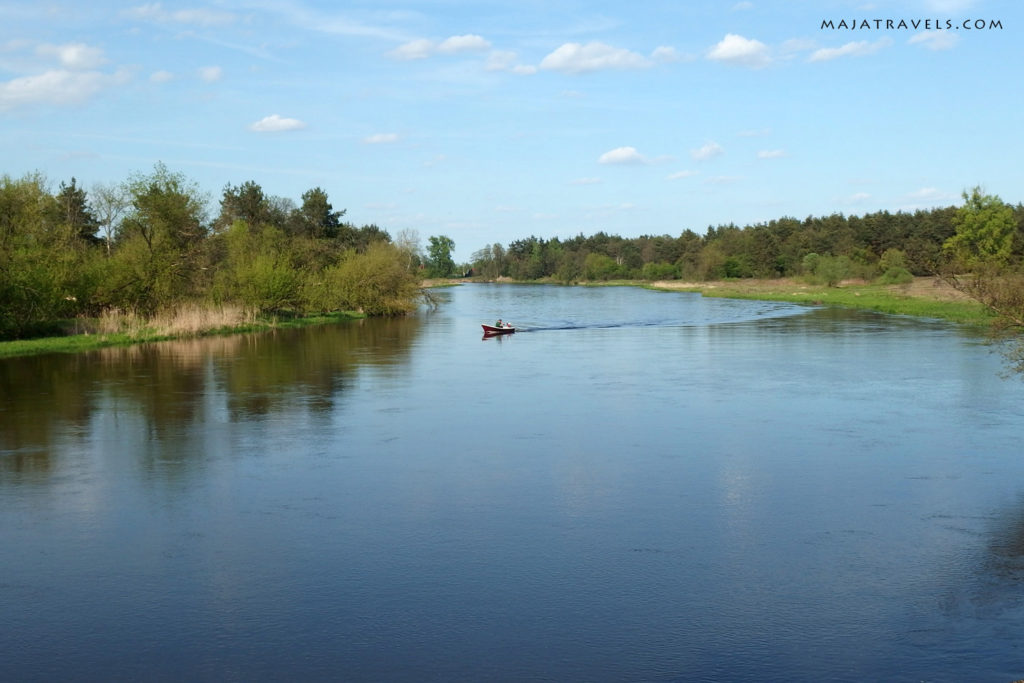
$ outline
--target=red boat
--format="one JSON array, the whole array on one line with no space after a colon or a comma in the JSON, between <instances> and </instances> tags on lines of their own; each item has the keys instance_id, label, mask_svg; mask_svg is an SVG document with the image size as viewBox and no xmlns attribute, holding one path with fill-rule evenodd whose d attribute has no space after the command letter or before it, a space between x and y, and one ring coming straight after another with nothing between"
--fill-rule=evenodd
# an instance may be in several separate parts
<instances>
[{"instance_id":1,"label":"red boat","mask_svg":"<svg viewBox=\"0 0 1024 683\"><path fill-rule=\"evenodd\" d=\"M514 326L506 324L500 327L492 325L482 324L483 331L485 335L494 335L514 333L516 331Z\"/></svg>"}]
</instances>

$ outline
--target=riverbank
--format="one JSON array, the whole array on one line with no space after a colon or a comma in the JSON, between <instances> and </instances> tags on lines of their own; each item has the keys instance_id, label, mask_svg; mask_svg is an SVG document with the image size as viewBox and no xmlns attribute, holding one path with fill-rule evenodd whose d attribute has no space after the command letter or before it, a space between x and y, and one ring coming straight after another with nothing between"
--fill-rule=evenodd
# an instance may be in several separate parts
<instances>
[{"instance_id":1,"label":"riverbank","mask_svg":"<svg viewBox=\"0 0 1024 683\"><path fill-rule=\"evenodd\" d=\"M890 314L942 319L969 325L990 325L994 316L985 306L973 300L944 282L934 277L917 277L910 283L895 285L876 284L853 280L845 281L838 287L808 284L791 278L764 280L751 279L707 282L658 281L642 285L659 290L700 292L703 296L714 297L768 300L814 305L828 305L873 310Z\"/></svg>"},{"instance_id":2,"label":"riverbank","mask_svg":"<svg viewBox=\"0 0 1024 683\"><path fill-rule=\"evenodd\" d=\"M260 317L245 313L214 320L192 311L190 315L146 320L135 320L128 316L111 323L103 320L73 320L69 325L71 333L67 335L0 342L0 358L29 356L51 353L73 353L112 347L121 347L154 342L265 331L335 323L366 317L359 313L343 312L304 317Z\"/></svg>"},{"instance_id":3,"label":"riverbank","mask_svg":"<svg viewBox=\"0 0 1024 683\"><path fill-rule=\"evenodd\" d=\"M917 277L913 282L900 285L883 285L848 280L836 288L809 284L793 279L750 279L704 282L626 280L603 282L580 282L581 286L638 286L657 290L695 292L708 297L734 298L783 301L811 305L829 305L872 310L890 314L942 319L977 326L989 325L994 318L990 311L940 280L930 277ZM90 329L81 333L61 336L0 342L0 358L55 353L71 353L108 347L204 336L221 335L333 323L360 318L361 314L348 312L301 318L253 317L195 324L179 322L142 321L120 329L101 331ZM454 279L436 279L422 282L424 289L459 285L478 280Z\"/></svg>"},{"instance_id":4,"label":"riverbank","mask_svg":"<svg viewBox=\"0 0 1024 683\"><path fill-rule=\"evenodd\" d=\"M701 282L668 280L660 281L628 280L596 281L580 281L579 286L634 286L663 291L677 291L694 292L709 297L781 301L810 305L827 305L870 310L891 314L940 319L968 325L989 326L995 317L987 308L935 277L917 277L910 283L895 285L874 284L858 280L843 281L838 287L809 284L793 278L767 279L743 279ZM499 278L499 282L517 282L506 278ZM536 280L522 284L538 284Z\"/></svg>"}]
</instances>

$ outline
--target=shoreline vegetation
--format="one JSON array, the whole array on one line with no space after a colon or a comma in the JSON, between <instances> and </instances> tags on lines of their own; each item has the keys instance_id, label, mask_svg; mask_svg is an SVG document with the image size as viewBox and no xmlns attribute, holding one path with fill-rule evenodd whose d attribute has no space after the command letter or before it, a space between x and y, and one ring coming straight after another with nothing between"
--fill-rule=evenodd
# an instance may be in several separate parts
<instances>
[{"instance_id":1,"label":"shoreline vegetation","mask_svg":"<svg viewBox=\"0 0 1024 683\"><path fill-rule=\"evenodd\" d=\"M991 325L993 318L991 311L935 277L916 277L912 282L898 285L873 284L855 280L842 282L839 287L807 284L793 278L726 280L703 282L623 280L580 282L577 286L635 286L654 290L692 292L711 297L784 301L801 304L858 308L890 314L941 319L973 326ZM361 313L347 312L305 317L262 316L241 307L223 306L216 307L182 306L169 313L146 319L131 314L115 313L96 319L71 321L66 335L0 342L0 358L56 353L68 353L178 339L268 331L285 328L337 323L367 317ZM423 290L473 283L490 282L517 284L543 284L535 281L439 278L423 281Z\"/></svg>"},{"instance_id":2,"label":"shoreline vegetation","mask_svg":"<svg viewBox=\"0 0 1024 683\"><path fill-rule=\"evenodd\" d=\"M837 286L810 284L795 278L761 279L736 279L694 282L672 280L656 281L633 280L581 281L578 286L634 286L660 291L678 291L698 293L706 297L780 301L807 305L844 307L875 311L888 314L940 319L972 326L990 326L995 319L994 312L937 277L919 276L908 282L895 285L872 283L861 280L845 280ZM499 278L497 282L516 282L506 278ZM559 284L552 280L549 284Z\"/></svg>"},{"instance_id":3,"label":"shoreline vegetation","mask_svg":"<svg viewBox=\"0 0 1024 683\"><path fill-rule=\"evenodd\" d=\"M54 353L75 353L113 347L124 347L156 342L238 334L267 332L275 330L336 323L365 318L365 314L354 312L340 312L301 317L257 315L254 311L232 306L205 307L195 305L181 307L148 319L129 313L106 313L98 319L80 319L68 322L65 335L0 341L0 358L20 357Z\"/></svg>"},{"instance_id":4,"label":"shoreline vegetation","mask_svg":"<svg viewBox=\"0 0 1024 683\"><path fill-rule=\"evenodd\" d=\"M151 173L137 173L116 187L96 186L91 197L72 179L54 194L42 175L0 176L0 340L0 357L74 351L154 341L269 329L348 319L352 310L368 316L400 316L437 302L429 288L463 282L532 282L594 286L625 285L731 297L859 308L989 326L1021 339L1013 361L1024 371L1024 205L1011 206L977 188L963 193L964 205L915 212L777 219L764 224L712 226L701 236L687 228L682 234L625 238L600 232L588 237L515 240L506 248L494 243L474 253L471 263L456 265L451 256L455 243L447 236L430 236L425 252L415 230L403 230L395 239L379 226L347 224L319 186L303 193L301 203L265 194L256 181L224 186L217 215L210 218L211 199L185 176L157 163Z\"/></svg>"}]
</instances>

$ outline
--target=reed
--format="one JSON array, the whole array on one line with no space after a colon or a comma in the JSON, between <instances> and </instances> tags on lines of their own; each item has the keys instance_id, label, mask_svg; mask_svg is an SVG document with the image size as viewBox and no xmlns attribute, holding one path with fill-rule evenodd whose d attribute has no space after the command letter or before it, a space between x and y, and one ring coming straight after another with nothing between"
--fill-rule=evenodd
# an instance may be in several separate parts
<instances>
[{"instance_id":1,"label":"reed","mask_svg":"<svg viewBox=\"0 0 1024 683\"><path fill-rule=\"evenodd\" d=\"M268 330L277 328L329 324L364 317L358 314L340 312L306 317L292 317L281 321L276 317L262 317L253 309L237 305L216 305L186 304L147 318L132 311L110 310L95 318L79 318L67 324L67 335L0 342L0 358L48 353L66 353L100 349L115 346L128 346L139 343Z\"/></svg>"}]
</instances>

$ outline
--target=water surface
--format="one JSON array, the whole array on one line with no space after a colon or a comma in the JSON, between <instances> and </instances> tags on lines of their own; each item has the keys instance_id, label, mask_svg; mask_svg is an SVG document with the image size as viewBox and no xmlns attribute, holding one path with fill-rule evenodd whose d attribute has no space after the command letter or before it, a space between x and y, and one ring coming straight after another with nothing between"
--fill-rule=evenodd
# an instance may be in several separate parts
<instances>
[{"instance_id":1,"label":"water surface","mask_svg":"<svg viewBox=\"0 0 1024 683\"><path fill-rule=\"evenodd\" d=\"M0 659L0 679L280 680L1011 680L1024 677L1020 635L1024 626L1024 385L1000 378L1000 359L968 334L946 323L860 312L617 288L469 285L441 291L439 309L401 319L0 362ZM520 326L517 334L483 340L480 325L501 316Z\"/></svg>"}]
</instances>

